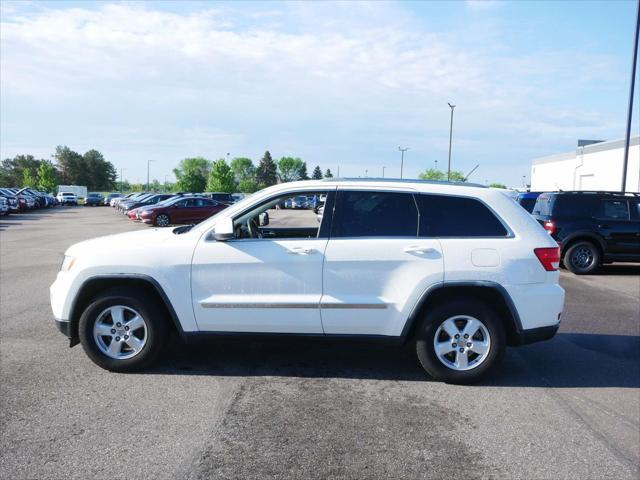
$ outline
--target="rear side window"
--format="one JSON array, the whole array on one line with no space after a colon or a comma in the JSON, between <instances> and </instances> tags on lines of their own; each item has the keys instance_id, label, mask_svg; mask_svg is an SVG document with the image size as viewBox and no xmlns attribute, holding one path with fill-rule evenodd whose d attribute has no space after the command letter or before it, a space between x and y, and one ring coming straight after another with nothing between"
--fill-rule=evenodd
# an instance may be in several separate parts
<instances>
[{"instance_id":1,"label":"rear side window","mask_svg":"<svg viewBox=\"0 0 640 480\"><path fill-rule=\"evenodd\" d=\"M629 211L628 204L626 200L604 200L600 202L599 215L597 215L601 218L609 219L628 220L629 218Z\"/></svg>"},{"instance_id":2,"label":"rear side window","mask_svg":"<svg viewBox=\"0 0 640 480\"><path fill-rule=\"evenodd\" d=\"M334 216L331 237L416 237L418 230L418 212L412 195L407 193L364 191L344 191L339 193L338 202Z\"/></svg>"},{"instance_id":3,"label":"rear side window","mask_svg":"<svg viewBox=\"0 0 640 480\"><path fill-rule=\"evenodd\" d=\"M424 237L505 237L509 233L493 212L481 202L472 198L441 195L417 195L416 200L418 204L420 215L420 229L419 236Z\"/></svg>"}]
</instances>

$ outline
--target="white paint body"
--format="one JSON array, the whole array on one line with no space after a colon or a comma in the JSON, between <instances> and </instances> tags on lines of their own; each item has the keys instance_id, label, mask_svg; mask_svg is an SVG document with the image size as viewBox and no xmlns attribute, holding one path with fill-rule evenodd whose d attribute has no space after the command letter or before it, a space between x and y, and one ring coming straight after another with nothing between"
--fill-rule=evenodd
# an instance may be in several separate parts
<instances>
[{"instance_id":1,"label":"white paint body","mask_svg":"<svg viewBox=\"0 0 640 480\"><path fill-rule=\"evenodd\" d=\"M79 243L69 248L65 254L75 259L73 267L60 273L51 288L51 302L54 315L59 320L69 320L74 299L85 281L97 275L144 275L154 279L170 301L185 332L230 332L356 334L399 336L412 312L424 294L431 289L452 282L493 282L504 288L511 298L524 329L556 325L564 304L564 291L559 285L559 271L545 271L534 252L535 248L558 246L525 210L499 191L476 187L404 182L340 181L310 181L282 184L263 190L228 208L188 232L178 235L171 229L153 229L104 237ZM261 239L217 241L213 238L214 227L221 219L232 218L273 196L299 192L342 189L351 190L361 189L446 194L476 198L489 205L511 231L508 238L360 238Z\"/></svg>"}]
</instances>

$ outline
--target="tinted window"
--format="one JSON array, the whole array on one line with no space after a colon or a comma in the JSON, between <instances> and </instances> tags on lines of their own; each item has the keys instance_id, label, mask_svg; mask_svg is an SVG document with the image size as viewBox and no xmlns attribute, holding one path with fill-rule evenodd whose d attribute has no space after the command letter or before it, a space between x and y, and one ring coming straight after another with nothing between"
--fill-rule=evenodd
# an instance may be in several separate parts
<instances>
[{"instance_id":1,"label":"tinted window","mask_svg":"<svg viewBox=\"0 0 640 480\"><path fill-rule=\"evenodd\" d=\"M616 219L620 219L625 220L629 219L629 213L628 204L626 200L604 200L600 202L599 218Z\"/></svg>"},{"instance_id":2,"label":"tinted window","mask_svg":"<svg viewBox=\"0 0 640 480\"><path fill-rule=\"evenodd\" d=\"M420 237L502 237L507 235L506 229L493 213L481 202L472 198L438 195L417 195L416 199L418 203L420 214Z\"/></svg>"},{"instance_id":3,"label":"tinted window","mask_svg":"<svg viewBox=\"0 0 640 480\"><path fill-rule=\"evenodd\" d=\"M334 216L332 232L332 236L339 237L417 237L418 214L412 194L381 192L360 191L340 192L341 197Z\"/></svg>"},{"instance_id":4,"label":"tinted window","mask_svg":"<svg viewBox=\"0 0 640 480\"><path fill-rule=\"evenodd\" d=\"M520 198L518 201L523 208L528 212L531 213L533 210L534 206L536 203L536 199L534 198Z\"/></svg>"},{"instance_id":5,"label":"tinted window","mask_svg":"<svg viewBox=\"0 0 640 480\"><path fill-rule=\"evenodd\" d=\"M640 201L638 200L630 200L631 212L631 218L636 220L640 220Z\"/></svg>"},{"instance_id":6,"label":"tinted window","mask_svg":"<svg viewBox=\"0 0 640 480\"><path fill-rule=\"evenodd\" d=\"M595 197L591 195L577 194L567 194L556 196L552 215L556 216L573 217L592 217L594 213L594 205Z\"/></svg>"}]
</instances>

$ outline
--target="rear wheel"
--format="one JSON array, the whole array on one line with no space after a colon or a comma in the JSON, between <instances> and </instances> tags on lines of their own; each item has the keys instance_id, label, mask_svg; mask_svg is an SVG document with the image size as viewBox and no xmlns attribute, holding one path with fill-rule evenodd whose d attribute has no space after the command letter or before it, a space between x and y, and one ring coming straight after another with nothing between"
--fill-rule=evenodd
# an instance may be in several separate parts
<instances>
[{"instance_id":1,"label":"rear wheel","mask_svg":"<svg viewBox=\"0 0 640 480\"><path fill-rule=\"evenodd\" d=\"M575 274L589 274L594 272L598 267L600 263L600 253L598 248L593 243L586 241L582 241L574 244L569 247L564 254L563 263L568 270Z\"/></svg>"},{"instance_id":2,"label":"rear wheel","mask_svg":"<svg viewBox=\"0 0 640 480\"><path fill-rule=\"evenodd\" d=\"M79 333L80 341L86 353L94 363L105 369L118 372L137 371L145 368L156 359L162 348L166 334L166 314L146 292L139 290L112 289L97 297L84 311L79 321Z\"/></svg>"},{"instance_id":3,"label":"rear wheel","mask_svg":"<svg viewBox=\"0 0 640 480\"><path fill-rule=\"evenodd\" d=\"M170 225L170 219L168 215L164 214L161 214L156 217L155 221L155 225L159 227L166 227Z\"/></svg>"},{"instance_id":4,"label":"rear wheel","mask_svg":"<svg viewBox=\"0 0 640 480\"><path fill-rule=\"evenodd\" d=\"M504 352L506 343L504 327L496 312L480 301L455 299L442 304L427 313L416 335L416 352L421 365L434 379L448 383L465 384L477 382L484 376L498 363Z\"/></svg>"}]
</instances>

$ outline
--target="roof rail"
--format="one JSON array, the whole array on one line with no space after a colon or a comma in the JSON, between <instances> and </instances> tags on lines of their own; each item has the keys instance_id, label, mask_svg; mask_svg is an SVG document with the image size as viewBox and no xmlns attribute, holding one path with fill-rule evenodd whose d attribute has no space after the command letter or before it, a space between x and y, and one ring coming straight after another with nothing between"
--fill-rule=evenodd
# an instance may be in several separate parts
<instances>
[{"instance_id":1,"label":"roof rail","mask_svg":"<svg viewBox=\"0 0 640 480\"><path fill-rule=\"evenodd\" d=\"M596 194L615 195L624 196L628 195L633 196L640 196L640 193L634 192L605 191L583 190L581 191L569 191L547 192L550 193L575 194L585 194L583 193L592 194Z\"/></svg>"},{"instance_id":2,"label":"roof rail","mask_svg":"<svg viewBox=\"0 0 640 480\"><path fill-rule=\"evenodd\" d=\"M377 178L369 177L365 178L359 177L355 178L345 177L335 177L331 178L324 178L323 181L335 181L339 182L343 181L354 182L378 182L401 183L414 183L431 184L442 185L465 186L470 187L489 188L486 186L481 184L471 183L469 182L453 181L425 180L421 179L405 179L383 178Z\"/></svg>"}]
</instances>

